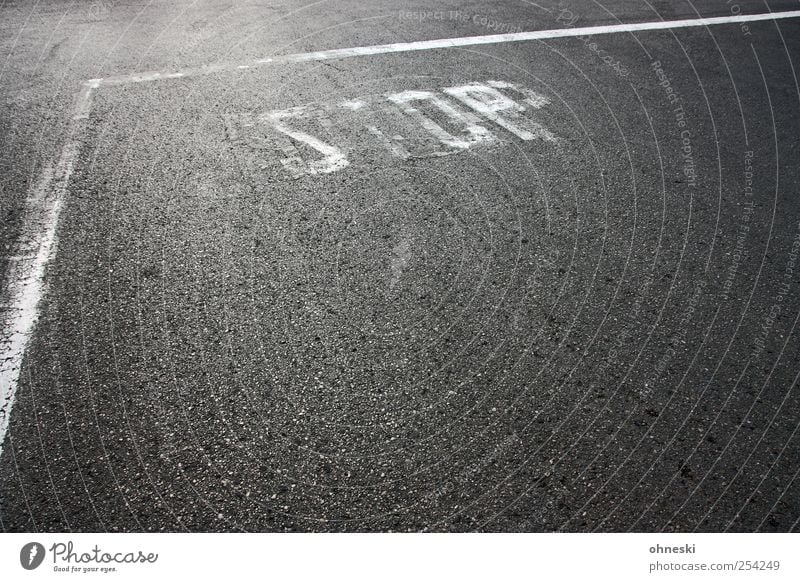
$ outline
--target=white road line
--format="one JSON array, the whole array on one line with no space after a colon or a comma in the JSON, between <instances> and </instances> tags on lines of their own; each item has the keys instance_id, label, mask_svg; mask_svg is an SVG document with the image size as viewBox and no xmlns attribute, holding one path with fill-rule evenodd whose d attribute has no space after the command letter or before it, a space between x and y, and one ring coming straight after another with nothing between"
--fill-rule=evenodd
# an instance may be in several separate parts
<instances>
[{"instance_id":1,"label":"white road line","mask_svg":"<svg viewBox=\"0 0 800 582\"><path fill-rule=\"evenodd\" d=\"M38 317L39 305L45 289L45 273L47 265L55 255L57 246L57 227L68 184L80 151L83 120L87 118L91 104L91 93L97 84L84 82L75 100L67 139L55 168L47 167L28 193L22 227L15 256L10 257L7 276L8 286L0 305L4 316L0 333L0 455L8 427L10 414L14 403L23 358Z\"/></svg>"},{"instance_id":2,"label":"white road line","mask_svg":"<svg viewBox=\"0 0 800 582\"><path fill-rule=\"evenodd\" d=\"M213 74L265 65L318 61L395 53L502 43L632 32L714 26L718 25L787 19L800 17L800 10L782 12L651 22L632 23L573 28L567 28L478 36L462 37L337 49L275 56L256 60L246 64L230 65L215 65L174 72L147 72L93 80L102 85L118 85Z\"/></svg>"},{"instance_id":3,"label":"white road line","mask_svg":"<svg viewBox=\"0 0 800 582\"><path fill-rule=\"evenodd\" d=\"M292 54L259 59L247 64L229 65L215 65L175 72L148 72L89 80L83 83L75 102L69 135L55 169L46 169L38 182L28 195L18 254L11 258L7 275L8 287L0 307L3 317L0 335L0 455L7 431L23 358L37 319L39 304L44 292L46 267L56 253L58 221L69 180L79 155L84 121L89 115L92 91L100 87L187 77L248 69L262 65L308 62L364 56L535 40L541 40L605 34L686 28L761 21L771 21L800 17L800 10L762 14L570 28L387 44Z\"/></svg>"}]
</instances>

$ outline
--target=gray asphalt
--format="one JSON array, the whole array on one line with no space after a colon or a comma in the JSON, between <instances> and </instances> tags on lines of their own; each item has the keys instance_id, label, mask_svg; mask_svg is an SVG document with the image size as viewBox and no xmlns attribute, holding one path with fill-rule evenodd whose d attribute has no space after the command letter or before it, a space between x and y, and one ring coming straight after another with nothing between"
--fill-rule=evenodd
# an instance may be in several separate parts
<instances>
[{"instance_id":1,"label":"gray asphalt","mask_svg":"<svg viewBox=\"0 0 800 582\"><path fill-rule=\"evenodd\" d=\"M98 89L59 225L59 252L47 272L48 291L25 360L0 461L0 527L7 531L787 531L800 529L799 277L800 96L794 63L800 53L800 19L782 21L484 45L268 66ZM0 5L1 260L13 255L27 193L64 147L74 95L83 80L149 71L180 71L298 52L509 32L796 9L794 2L501 2L401 2L207 2L5 2ZM531 89L550 102L524 114L554 138L522 140L484 117L480 122L496 140L442 156L442 145L386 104L385 95L411 91L440 91L492 79ZM294 176L280 159L316 155L264 129L260 115L299 106L317 112L300 122L346 152L349 165L332 173ZM377 128L412 152L408 159L389 154L367 127ZM424 111L450 132L460 131L439 111ZM368 105L353 112L339 105L359 98ZM524 93L506 88L503 93L521 103ZM681 98L678 116L667 87Z\"/></svg>"}]
</instances>

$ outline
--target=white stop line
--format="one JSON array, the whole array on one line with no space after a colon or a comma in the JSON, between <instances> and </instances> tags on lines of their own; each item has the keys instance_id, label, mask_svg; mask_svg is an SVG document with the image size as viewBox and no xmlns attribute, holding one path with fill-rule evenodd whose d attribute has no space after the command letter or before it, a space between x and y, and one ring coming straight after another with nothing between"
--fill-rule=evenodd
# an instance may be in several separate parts
<instances>
[{"instance_id":1,"label":"white stop line","mask_svg":"<svg viewBox=\"0 0 800 582\"><path fill-rule=\"evenodd\" d=\"M90 110L92 92L100 87L189 77L277 64L308 62L415 51L608 34L687 28L762 21L773 21L800 17L800 10L760 14L570 28L377 45L284 55L259 59L246 64L230 65L216 65L174 72L150 72L88 80L82 84L76 97L68 137L56 164L48 166L28 193L21 232L15 255L10 257L5 296L0 301L1 324L0 329L0 455L2 449L14 400L23 358L35 326L41 298L46 289L44 272L57 251L57 227L68 184L82 144L84 126Z\"/></svg>"}]
</instances>

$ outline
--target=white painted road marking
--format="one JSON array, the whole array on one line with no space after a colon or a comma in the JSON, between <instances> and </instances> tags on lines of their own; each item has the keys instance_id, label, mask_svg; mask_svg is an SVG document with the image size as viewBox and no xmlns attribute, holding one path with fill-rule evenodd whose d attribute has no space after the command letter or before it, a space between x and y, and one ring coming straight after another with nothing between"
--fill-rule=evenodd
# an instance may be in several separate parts
<instances>
[{"instance_id":1,"label":"white painted road marking","mask_svg":"<svg viewBox=\"0 0 800 582\"><path fill-rule=\"evenodd\" d=\"M800 10L784 12L651 22L632 23L574 28L565 28L513 33L440 39L402 43L397 43L281 55L256 60L247 64L229 65L225 64L202 67L176 72L161 72L157 71L109 77L92 80L100 85L117 85L205 75L237 70L251 69L257 66L318 61L376 55L505 43L632 32L715 26L719 25L763 21L773 21L800 17Z\"/></svg>"},{"instance_id":2,"label":"white painted road marking","mask_svg":"<svg viewBox=\"0 0 800 582\"><path fill-rule=\"evenodd\" d=\"M387 96L388 100L399 106L403 113L417 119L421 126L437 138L443 144L448 147L463 150L467 149L476 144L494 141L494 136L484 127L480 125L474 116L463 113L431 91L409 90ZM443 128L429 116L424 114L419 108L414 106L414 102L428 103L437 109L458 126L463 126L463 132L455 136Z\"/></svg>"},{"instance_id":3,"label":"white painted road marking","mask_svg":"<svg viewBox=\"0 0 800 582\"><path fill-rule=\"evenodd\" d=\"M307 105L283 110L271 111L263 116L275 129L299 142L306 144L323 155L322 159L308 162L304 161L295 148L293 154L280 161L294 176L306 174L325 174L334 172L348 166L349 162L338 147L328 144L306 132L289 127L287 123L289 119L302 117L308 110Z\"/></svg>"},{"instance_id":4,"label":"white painted road marking","mask_svg":"<svg viewBox=\"0 0 800 582\"><path fill-rule=\"evenodd\" d=\"M39 180L30 191L26 200L25 216L16 251L16 256L10 258L7 276L8 285L2 306L2 331L0 335L0 455L6 433L14 400L23 358L37 319L39 304L44 292L46 267L56 253L58 221L69 181L80 152L81 128L90 108L92 84L84 84L76 97L68 138L55 168L49 167L44 170Z\"/></svg>"},{"instance_id":5,"label":"white painted road marking","mask_svg":"<svg viewBox=\"0 0 800 582\"><path fill-rule=\"evenodd\" d=\"M471 82L465 85L442 88L441 93L428 90L409 90L383 95L371 95L332 104L315 103L267 112L259 115L253 113L227 114L223 116L228 138L255 153L255 166L265 167L274 156L270 149L278 149L285 155L277 161L294 177L334 173L350 166L349 156L356 151L371 150L376 144L392 157L402 160L445 156L468 150L475 146L505 142L486 126L486 121L493 123L523 141L539 140L552 143L557 141L552 133L530 117L530 113L551 102L546 97L530 89L507 82L491 80L484 83ZM394 128L390 136L374 122ZM337 126L348 129L344 135L335 135ZM451 129L445 129L435 118L444 119ZM363 128L372 139L364 140L359 128ZM507 94L516 94L523 97L518 103ZM330 121L335 116L337 123Z\"/></svg>"},{"instance_id":6,"label":"white painted road marking","mask_svg":"<svg viewBox=\"0 0 800 582\"><path fill-rule=\"evenodd\" d=\"M528 141L538 138L550 141L555 141L553 134L536 122L520 115L525 111L525 107L517 103L502 93L498 89L511 89L524 93L526 97L525 102L537 110L549 102L546 98L528 89L518 87L510 83L497 81L488 81L485 86L475 82L464 86L444 88L444 92L458 99L477 112L523 140Z\"/></svg>"},{"instance_id":7,"label":"white painted road marking","mask_svg":"<svg viewBox=\"0 0 800 582\"><path fill-rule=\"evenodd\" d=\"M92 91L98 87L180 78L238 70L248 70L257 65L305 62L404 52L605 34L662 30L798 18L800 10L760 14L571 28L378 45L285 55L257 60L249 64L210 66L178 72L149 72L88 80L81 85L72 114L72 123L66 142L54 171L44 171L37 185L29 193L26 203L28 209L22 227L21 244L31 240L31 247L13 260L7 274L7 296L3 305L2 331L0 335L0 455L18 382L21 363L32 333L45 283L44 276L47 265L55 255L57 244L56 231L67 185L80 151L83 122L89 115Z\"/></svg>"}]
</instances>

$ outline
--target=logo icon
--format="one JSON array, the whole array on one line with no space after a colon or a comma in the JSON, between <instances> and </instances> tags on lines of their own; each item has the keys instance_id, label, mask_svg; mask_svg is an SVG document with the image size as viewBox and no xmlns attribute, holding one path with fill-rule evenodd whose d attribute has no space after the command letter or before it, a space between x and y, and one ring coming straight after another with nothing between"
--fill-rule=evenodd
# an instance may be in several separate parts
<instances>
[{"instance_id":1,"label":"logo icon","mask_svg":"<svg viewBox=\"0 0 800 582\"><path fill-rule=\"evenodd\" d=\"M37 542L30 542L23 546L20 552L20 562L23 568L27 570L32 570L41 565L45 557L45 549L43 545Z\"/></svg>"}]
</instances>

